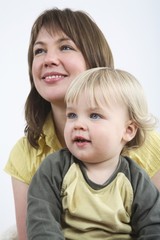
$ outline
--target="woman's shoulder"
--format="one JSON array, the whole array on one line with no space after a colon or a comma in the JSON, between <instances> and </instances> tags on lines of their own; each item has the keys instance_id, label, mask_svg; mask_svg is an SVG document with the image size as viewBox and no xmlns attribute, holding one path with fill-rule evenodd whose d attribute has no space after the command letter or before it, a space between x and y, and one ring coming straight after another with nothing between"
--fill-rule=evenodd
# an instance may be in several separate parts
<instances>
[{"instance_id":1,"label":"woman's shoulder","mask_svg":"<svg viewBox=\"0 0 160 240\"><path fill-rule=\"evenodd\" d=\"M38 158L38 151L40 151L31 146L29 142L28 141L27 137L23 136L25 137L20 138L13 147L9 155L9 158L4 169L8 174L28 184L29 184L32 178L32 177L40 164L41 160L41 159Z\"/></svg>"},{"instance_id":2,"label":"woman's shoulder","mask_svg":"<svg viewBox=\"0 0 160 240\"><path fill-rule=\"evenodd\" d=\"M139 148L130 150L127 155L130 157L142 167L148 173L150 177L154 176L156 173L156 172L160 170L160 135L158 132L154 131L150 131L147 136L146 139L145 143Z\"/></svg>"},{"instance_id":3,"label":"woman's shoulder","mask_svg":"<svg viewBox=\"0 0 160 240\"><path fill-rule=\"evenodd\" d=\"M29 155L33 156L36 151L37 153L37 149L36 149L32 146L31 145L28 140L26 136L22 137L15 143L15 144L11 150L9 157L10 158L15 157L17 158L21 156L22 158L22 156L28 158L28 156L31 156Z\"/></svg>"}]
</instances>

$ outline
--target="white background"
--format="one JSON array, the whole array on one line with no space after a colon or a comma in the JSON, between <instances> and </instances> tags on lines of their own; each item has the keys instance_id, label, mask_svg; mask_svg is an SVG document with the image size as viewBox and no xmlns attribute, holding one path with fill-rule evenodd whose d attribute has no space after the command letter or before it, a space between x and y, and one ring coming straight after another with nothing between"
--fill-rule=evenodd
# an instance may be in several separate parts
<instances>
[{"instance_id":1,"label":"white background","mask_svg":"<svg viewBox=\"0 0 160 240\"><path fill-rule=\"evenodd\" d=\"M44 10L51 7L57 7L61 8L68 7L74 10L86 10L93 18L104 33L112 50L115 61L116 68L121 68L130 72L137 77L144 87L148 100L150 111L159 118L160 116L160 109L159 105L160 101L159 87L160 69L160 1L158 0L35 0L31 1L15 0L6 0L1 3L0 12L0 79L1 83L0 104L1 114L0 135L1 133L0 142L0 228L0 233L15 222L14 207L10 178L3 170L4 166L7 161L10 150L16 141L23 135L24 123L23 111L24 105L29 89L27 58L27 52L31 27L36 17Z\"/></svg>"}]
</instances>

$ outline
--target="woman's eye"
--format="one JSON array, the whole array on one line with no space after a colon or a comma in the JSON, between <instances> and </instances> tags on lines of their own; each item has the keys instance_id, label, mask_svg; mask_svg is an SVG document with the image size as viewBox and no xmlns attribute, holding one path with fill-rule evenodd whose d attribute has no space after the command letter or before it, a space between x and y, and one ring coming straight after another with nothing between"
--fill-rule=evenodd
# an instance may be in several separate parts
<instances>
[{"instance_id":1,"label":"woman's eye","mask_svg":"<svg viewBox=\"0 0 160 240\"><path fill-rule=\"evenodd\" d=\"M62 45L60 49L63 51L74 50L73 47L72 47L68 45L63 45L63 47Z\"/></svg>"},{"instance_id":2,"label":"woman's eye","mask_svg":"<svg viewBox=\"0 0 160 240\"><path fill-rule=\"evenodd\" d=\"M41 48L39 48L35 50L34 53L35 56L44 52L45 52L45 50Z\"/></svg>"},{"instance_id":3,"label":"woman's eye","mask_svg":"<svg viewBox=\"0 0 160 240\"><path fill-rule=\"evenodd\" d=\"M72 119L77 118L77 115L74 113L68 113L67 116L68 119Z\"/></svg>"},{"instance_id":4,"label":"woman's eye","mask_svg":"<svg viewBox=\"0 0 160 240\"><path fill-rule=\"evenodd\" d=\"M91 115L90 113L90 118L95 119L100 119L102 117L100 115L96 113L92 113Z\"/></svg>"}]
</instances>

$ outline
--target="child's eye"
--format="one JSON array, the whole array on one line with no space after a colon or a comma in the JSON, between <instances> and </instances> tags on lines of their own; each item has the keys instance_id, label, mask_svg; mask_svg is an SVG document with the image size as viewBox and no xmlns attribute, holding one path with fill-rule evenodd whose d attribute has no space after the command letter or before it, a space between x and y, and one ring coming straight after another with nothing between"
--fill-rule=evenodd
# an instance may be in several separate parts
<instances>
[{"instance_id":1,"label":"child's eye","mask_svg":"<svg viewBox=\"0 0 160 240\"><path fill-rule=\"evenodd\" d=\"M77 115L74 113L69 113L66 115L68 119L73 119L77 118Z\"/></svg>"},{"instance_id":2,"label":"child's eye","mask_svg":"<svg viewBox=\"0 0 160 240\"><path fill-rule=\"evenodd\" d=\"M34 53L35 56L44 52L45 52L45 50L41 48L39 48L35 50Z\"/></svg>"},{"instance_id":3,"label":"child's eye","mask_svg":"<svg viewBox=\"0 0 160 240\"><path fill-rule=\"evenodd\" d=\"M101 114L93 113L91 115L90 113L90 118L95 119L95 120L98 119L103 118L99 115Z\"/></svg>"}]
</instances>

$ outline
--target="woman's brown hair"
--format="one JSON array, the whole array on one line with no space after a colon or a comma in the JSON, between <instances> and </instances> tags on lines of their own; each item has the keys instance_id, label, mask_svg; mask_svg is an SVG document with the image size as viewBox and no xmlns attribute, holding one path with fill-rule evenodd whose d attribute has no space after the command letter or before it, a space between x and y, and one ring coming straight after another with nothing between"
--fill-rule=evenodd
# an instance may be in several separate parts
<instances>
[{"instance_id":1,"label":"woman's brown hair","mask_svg":"<svg viewBox=\"0 0 160 240\"><path fill-rule=\"evenodd\" d=\"M67 8L62 10L56 8L44 11L35 21L31 30L31 34L29 47L28 52L29 78L30 76L31 89L26 101L25 106L25 115L26 123L25 132L30 143L33 147L38 148L38 141L39 137L43 135L43 125L48 114L51 110L51 104L39 95L34 85L32 73L33 51L33 47L38 35L39 31L43 27L51 34L57 31L61 31L67 35L75 44L81 52L84 58L86 63L87 69L98 67L114 67L113 56L110 48L104 35L92 18L85 12L81 11L73 11Z\"/></svg>"}]
</instances>

